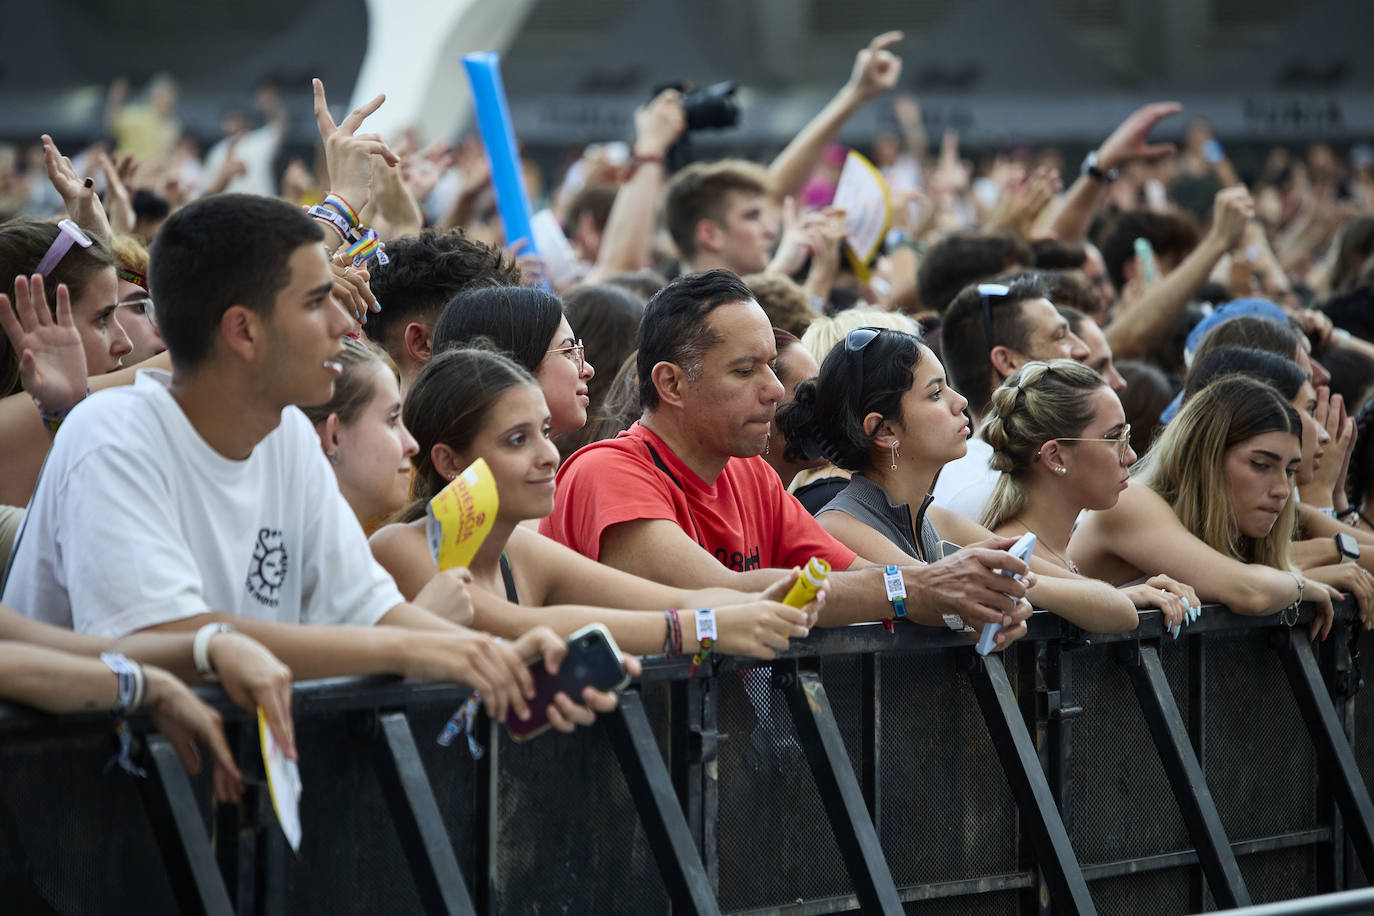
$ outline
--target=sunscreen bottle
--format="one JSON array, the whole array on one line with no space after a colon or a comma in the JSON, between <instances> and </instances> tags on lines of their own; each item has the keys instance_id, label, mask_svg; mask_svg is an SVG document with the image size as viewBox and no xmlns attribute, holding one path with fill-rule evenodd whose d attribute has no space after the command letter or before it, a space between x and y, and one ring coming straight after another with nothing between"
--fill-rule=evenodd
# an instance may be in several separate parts
<instances>
[{"instance_id":1,"label":"sunscreen bottle","mask_svg":"<svg viewBox=\"0 0 1374 916\"><path fill-rule=\"evenodd\" d=\"M814 599L822 586L830 569L829 563L818 557L812 557L801 571L782 603L795 608L800 608Z\"/></svg>"}]
</instances>

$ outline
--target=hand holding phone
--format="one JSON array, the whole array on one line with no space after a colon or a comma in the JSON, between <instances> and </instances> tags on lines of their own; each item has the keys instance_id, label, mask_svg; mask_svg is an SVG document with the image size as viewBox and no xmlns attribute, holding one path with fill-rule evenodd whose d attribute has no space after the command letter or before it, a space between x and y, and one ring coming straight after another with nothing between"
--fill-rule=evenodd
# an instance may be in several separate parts
<instances>
[{"instance_id":1,"label":"hand holding phone","mask_svg":"<svg viewBox=\"0 0 1374 916\"><path fill-rule=\"evenodd\" d=\"M575 632L567 640L568 651L557 673L550 675L542 658L536 660L528 666L534 683L535 695L529 702L530 718L522 721L512 715L506 718L506 729L514 741L526 741L538 736L551 727L547 711L558 692L565 692L574 703L582 704L582 690L588 686L604 691L618 692L628 685L630 677L624 666L620 651L609 631L603 624L591 624Z\"/></svg>"},{"instance_id":2,"label":"hand holding phone","mask_svg":"<svg viewBox=\"0 0 1374 916\"><path fill-rule=\"evenodd\" d=\"M1021 536L1008 551L1011 555L1028 564L1037 539L1035 533L1027 532ZM984 625L976 648L980 655L985 656L992 652L995 647L995 637L1001 629L1001 623L989 623ZM1015 578L1014 574L1006 570L997 570L1000 574L1008 577Z\"/></svg>"}]
</instances>

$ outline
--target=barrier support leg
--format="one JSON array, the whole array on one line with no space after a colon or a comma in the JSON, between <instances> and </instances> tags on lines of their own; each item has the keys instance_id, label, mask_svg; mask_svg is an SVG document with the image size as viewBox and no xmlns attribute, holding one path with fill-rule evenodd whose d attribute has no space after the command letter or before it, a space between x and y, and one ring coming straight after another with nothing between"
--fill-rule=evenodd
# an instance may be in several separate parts
<instances>
[{"instance_id":1,"label":"barrier support leg","mask_svg":"<svg viewBox=\"0 0 1374 916\"><path fill-rule=\"evenodd\" d=\"M1055 913L1092 914L1096 912L1035 747L1026 728L1001 660L995 657L979 658L968 649L973 658L968 674L1024 824L1029 832L1036 854L1037 863L1050 888Z\"/></svg>"},{"instance_id":2,"label":"barrier support leg","mask_svg":"<svg viewBox=\"0 0 1374 916\"><path fill-rule=\"evenodd\" d=\"M800 743L805 750L814 779L851 878L854 883L862 912L869 913L901 914L903 908L860 787L844 745L819 674L800 670L794 661L783 686ZM785 667L775 664L775 673Z\"/></svg>"},{"instance_id":3,"label":"barrier support leg","mask_svg":"<svg viewBox=\"0 0 1374 916\"><path fill-rule=\"evenodd\" d=\"M1323 681L1304 630L1294 628L1280 635L1280 654L1302 718L1313 741L1322 782L1340 809L1345 832L1365 873L1374 875L1374 808L1353 752Z\"/></svg>"},{"instance_id":4,"label":"barrier support leg","mask_svg":"<svg viewBox=\"0 0 1374 916\"><path fill-rule=\"evenodd\" d=\"M1221 908L1234 908L1251 905L1250 897L1203 772L1166 679L1157 646L1142 645L1137 656L1133 651L1125 662L1139 705L1197 852L1202 869L1214 898Z\"/></svg>"},{"instance_id":5,"label":"barrier support leg","mask_svg":"<svg viewBox=\"0 0 1374 916\"><path fill-rule=\"evenodd\" d=\"M621 695L619 708L610 715L601 717L608 734L671 900L674 914L683 913L711 916L720 912L709 878L697 850L638 693L628 690Z\"/></svg>"},{"instance_id":6,"label":"barrier support leg","mask_svg":"<svg viewBox=\"0 0 1374 916\"><path fill-rule=\"evenodd\" d=\"M150 735L147 740L148 757L152 761L148 780L136 780L168 870L168 877L182 913L203 913L209 916L230 916L234 912L212 848L188 777L172 745L160 735Z\"/></svg>"},{"instance_id":7,"label":"barrier support leg","mask_svg":"<svg viewBox=\"0 0 1374 916\"><path fill-rule=\"evenodd\" d=\"M405 712L392 711L378 714L378 733L373 748L373 758L380 785L413 875L418 893L426 912L451 916L475 916L475 910Z\"/></svg>"}]
</instances>

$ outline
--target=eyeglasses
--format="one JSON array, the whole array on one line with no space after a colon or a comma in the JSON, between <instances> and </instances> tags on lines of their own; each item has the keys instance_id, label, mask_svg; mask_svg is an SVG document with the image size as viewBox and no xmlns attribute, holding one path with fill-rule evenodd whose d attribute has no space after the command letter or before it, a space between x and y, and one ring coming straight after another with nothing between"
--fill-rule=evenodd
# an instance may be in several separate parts
<instances>
[{"instance_id":1,"label":"eyeglasses","mask_svg":"<svg viewBox=\"0 0 1374 916\"><path fill-rule=\"evenodd\" d=\"M850 387L856 398L862 389L863 370L862 366L863 362L862 351L867 346L880 334L883 329L872 327L860 327L849 332L845 339L845 350L847 354L857 354L857 358L850 361Z\"/></svg>"},{"instance_id":2,"label":"eyeglasses","mask_svg":"<svg viewBox=\"0 0 1374 916\"><path fill-rule=\"evenodd\" d=\"M548 353L558 353L567 354L569 359L573 361L577 367L579 376L585 369L585 347L581 339L577 339L573 345L566 347L549 349Z\"/></svg>"},{"instance_id":3,"label":"eyeglasses","mask_svg":"<svg viewBox=\"0 0 1374 916\"><path fill-rule=\"evenodd\" d=\"M118 308L127 308L133 310L135 314L144 315L151 321L155 322L154 311L154 304L152 298L146 296L140 298L124 300L118 303Z\"/></svg>"},{"instance_id":4,"label":"eyeglasses","mask_svg":"<svg viewBox=\"0 0 1374 916\"><path fill-rule=\"evenodd\" d=\"M990 304L990 299L994 297L999 298L1006 297L1010 292L1009 287L1002 284L987 283L978 285L977 292L979 292L984 322L984 336L989 355L994 348L993 323Z\"/></svg>"},{"instance_id":5,"label":"eyeglasses","mask_svg":"<svg viewBox=\"0 0 1374 916\"><path fill-rule=\"evenodd\" d=\"M83 248L90 248L94 241L72 220L65 219L58 223L59 233L47 250L34 272L46 277L55 269L74 245L78 245Z\"/></svg>"},{"instance_id":6,"label":"eyeglasses","mask_svg":"<svg viewBox=\"0 0 1374 916\"><path fill-rule=\"evenodd\" d=\"M1131 430L1131 424L1125 424L1120 434L1112 437L1057 437L1054 441L1064 442L1069 441L1083 441L1087 442L1098 441L1115 443L1117 447L1118 461L1124 463L1129 449Z\"/></svg>"}]
</instances>

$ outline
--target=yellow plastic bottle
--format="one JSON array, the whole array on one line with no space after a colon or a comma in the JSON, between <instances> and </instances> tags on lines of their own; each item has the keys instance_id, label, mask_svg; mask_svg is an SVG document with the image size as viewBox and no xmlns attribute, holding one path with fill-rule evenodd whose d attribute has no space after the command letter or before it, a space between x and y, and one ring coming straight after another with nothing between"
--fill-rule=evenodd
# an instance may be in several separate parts
<instances>
[{"instance_id":1,"label":"yellow plastic bottle","mask_svg":"<svg viewBox=\"0 0 1374 916\"><path fill-rule=\"evenodd\" d=\"M829 563L818 557L812 557L801 571L782 603L791 607L800 608L813 600L821 588L830 570Z\"/></svg>"}]
</instances>

